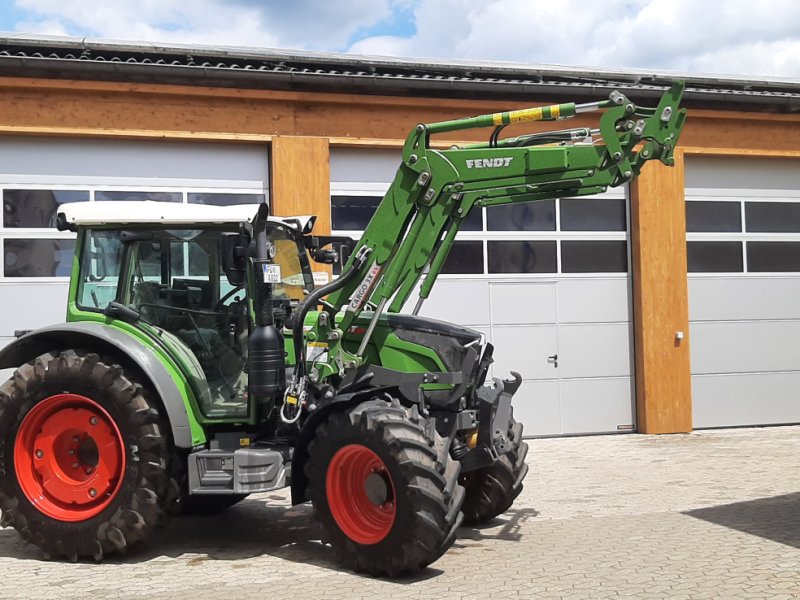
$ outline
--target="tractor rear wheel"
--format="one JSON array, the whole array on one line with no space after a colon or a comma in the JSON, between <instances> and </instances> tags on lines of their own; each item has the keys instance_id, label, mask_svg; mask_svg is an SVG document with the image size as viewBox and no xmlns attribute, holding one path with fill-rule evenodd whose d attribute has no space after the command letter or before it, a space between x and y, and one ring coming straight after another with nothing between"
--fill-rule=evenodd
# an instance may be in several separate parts
<instances>
[{"instance_id":1,"label":"tractor rear wheel","mask_svg":"<svg viewBox=\"0 0 800 600\"><path fill-rule=\"evenodd\" d=\"M453 543L462 518L460 510L465 491L458 483L459 463L451 458L443 440L415 408L407 409L397 401L372 400L345 411L335 412L318 427L315 439L310 444L304 472L308 478L308 497L313 501L316 516L324 528L324 541L330 544L341 561L354 570L377 575L395 576L421 569L438 559Z\"/></svg>"},{"instance_id":2,"label":"tractor rear wheel","mask_svg":"<svg viewBox=\"0 0 800 600\"><path fill-rule=\"evenodd\" d=\"M509 429L509 438L513 448L506 454L502 455L494 464L462 476L461 481L467 491L463 508L465 522L469 524L479 524L490 520L507 511L523 489L523 480L529 470L525 460L529 447L522 439L522 425L512 419Z\"/></svg>"},{"instance_id":3,"label":"tractor rear wheel","mask_svg":"<svg viewBox=\"0 0 800 600\"><path fill-rule=\"evenodd\" d=\"M0 525L14 527L25 541L39 546L46 556L62 556L73 561L85 556L100 560L108 553L126 550L129 546L144 541L162 519L168 485L167 465L169 454L168 434L155 403L134 376L96 354L67 350L47 353L20 367L0 389Z\"/></svg>"}]
</instances>

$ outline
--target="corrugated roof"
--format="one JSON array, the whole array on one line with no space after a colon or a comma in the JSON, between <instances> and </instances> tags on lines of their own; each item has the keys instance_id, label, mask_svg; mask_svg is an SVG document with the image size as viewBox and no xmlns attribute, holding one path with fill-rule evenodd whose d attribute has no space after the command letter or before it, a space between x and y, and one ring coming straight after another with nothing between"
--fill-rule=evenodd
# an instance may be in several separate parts
<instances>
[{"instance_id":1,"label":"corrugated roof","mask_svg":"<svg viewBox=\"0 0 800 600\"><path fill-rule=\"evenodd\" d=\"M496 98L513 98L545 96L551 99L589 95L596 97L611 89L622 89L633 97L655 96L674 80L679 78L687 80L686 102L691 106L742 108L783 112L800 112L800 80L784 78L757 79L732 76L697 75L632 69L620 70L549 65L527 65L497 62L475 62L396 58L241 47L168 45L83 38L0 34L0 75L184 84L271 89L288 89L328 92L353 92L370 94Z\"/></svg>"}]
</instances>

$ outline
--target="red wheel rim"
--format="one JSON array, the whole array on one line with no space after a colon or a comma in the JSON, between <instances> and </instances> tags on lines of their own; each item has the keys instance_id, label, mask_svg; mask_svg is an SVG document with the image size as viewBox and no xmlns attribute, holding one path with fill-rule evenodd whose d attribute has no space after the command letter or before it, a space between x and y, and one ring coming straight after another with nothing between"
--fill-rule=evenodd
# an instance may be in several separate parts
<instances>
[{"instance_id":1,"label":"red wheel rim","mask_svg":"<svg viewBox=\"0 0 800 600\"><path fill-rule=\"evenodd\" d=\"M344 534L355 542L366 545L376 544L386 537L394 525L396 514L395 492L392 480L385 465L378 455L368 448L358 444L352 444L343 447L336 452L329 465L326 478L326 488L329 507L337 524Z\"/></svg>"},{"instance_id":2,"label":"red wheel rim","mask_svg":"<svg viewBox=\"0 0 800 600\"><path fill-rule=\"evenodd\" d=\"M113 500L119 491L126 464L125 447L119 430L108 412L96 402L84 396L66 393L49 397L36 404L23 420L18 431L14 448L14 462L18 482L27 499L42 513L56 520L68 522L84 521L102 512Z\"/></svg>"}]
</instances>

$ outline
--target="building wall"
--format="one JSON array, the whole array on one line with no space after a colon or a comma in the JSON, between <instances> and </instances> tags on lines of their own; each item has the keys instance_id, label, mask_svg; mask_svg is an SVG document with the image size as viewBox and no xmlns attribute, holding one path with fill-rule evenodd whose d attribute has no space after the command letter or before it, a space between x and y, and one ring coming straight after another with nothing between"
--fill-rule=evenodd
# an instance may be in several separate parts
<instances>
[{"instance_id":1,"label":"building wall","mask_svg":"<svg viewBox=\"0 0 800 600\"><path fill-rule=\"evenodd\" d=\"M23 146L36 136L56 137L65 154L91 140L140 140L199 141L219 149L219 153L238 152L241 145L273 145L272 172L273 208L277 214L302 213L329 215L328 154L330 147L398 148L414 124L524 107L522 103L490 101L322 94L139 84L16 78L0 78L0 134L26 137ZM688 313L685 254L664 252L660 245L680 248L684 239L682 171L666 170L648 164L634 191L632 227L634 280L634 320L639 431L667 432L687 430L685 415L691 412L691 391L685 383L690 374L688 324L681 322ZM692 110L680 143L686 156L800 157L800 116ZM484 138L487 132L476 130L464 138L435 140L442 144ZM576 126L596 124L592 115L582 115L570 122ZM680 330L687 334L682 346L676 346L675 335ZM546 104L548 98L533 98L526 105ZM318 230L324 233L327 225L323 218Z\"/></svg>"}]
</instances>

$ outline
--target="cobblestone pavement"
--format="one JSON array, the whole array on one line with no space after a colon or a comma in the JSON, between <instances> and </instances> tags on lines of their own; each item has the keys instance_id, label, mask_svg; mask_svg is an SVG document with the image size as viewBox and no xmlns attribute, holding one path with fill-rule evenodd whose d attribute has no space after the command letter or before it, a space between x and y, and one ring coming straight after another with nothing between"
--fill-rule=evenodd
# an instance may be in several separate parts
<instances>
[{"instance_id":1,"label":"cobblestone pavement","mask_svg":"<svg viewBox=\"0 0 800 600\"><path fill-rule=\"evenodd\" d=\"M176 519L145 548L102 565L44 562L35 548L23 546L14 530L0 530L0 598L145 598L152 599L241 598L346 599L373 598L739 598L800 599L800 427L775 428L710 431L670 436L629 435L532 440L526 490L509 513L482 528L463 528L454 547L432 566L413 578L396 581L371 579L338 569L328 549L322 546L308 506L290 507L284 493L263 495L249 499L220 516Z\"/></svg>"}]
</instances>

